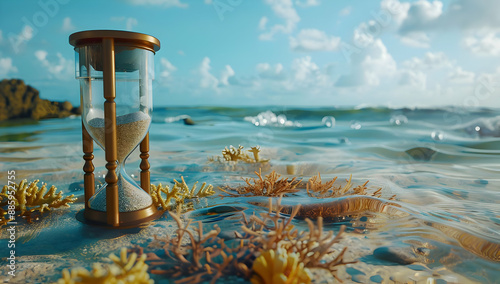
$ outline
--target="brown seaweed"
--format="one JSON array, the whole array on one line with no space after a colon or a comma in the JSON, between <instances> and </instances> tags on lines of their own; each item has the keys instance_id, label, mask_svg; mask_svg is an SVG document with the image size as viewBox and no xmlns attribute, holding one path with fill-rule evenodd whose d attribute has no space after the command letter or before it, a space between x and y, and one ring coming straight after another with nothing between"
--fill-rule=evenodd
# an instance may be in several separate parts
<instances>
[{"instance_id":1,"label":"brown seaweed","mask_svg":"<svg viewBox=\"0 0 500 284\"><path fill-rule=\"evenodd\" d=\"M311 177L308 181L306 185L306 189L309 196L319 198L334 198L349 195L365 195L380 198L382 195L382 188L378 188L375 192L369 192L367 186L368 182L367 180L364 184L353 187L352 182L352 175L350 175L349 179L346 179L346 183L343 187L342 185L335 186L335 183L338 177L334 177L331 181L323 182L320 173L317 174L319 175ZM394 195L388 199L392 200L396 197Z\"/></svg>"},{"instance_id":2,"label":"brown seaweed","mask_svg":"<svg viewBox=\"0 0 500 284\"><path fill-rule=\"evenodd\" d=\"M274 171L267 175L263 179L261 169L259 169L259 172L255 172L258 178L248 178L244 179L247 185L233 189L226 189L219 187L220 190L232 196L266 196L275 197L300 191L301 190L296 188L302 180L297 181L296 177L292 178L290 181L286 178L280 178L281 176ZM229 191L229 190L236 191L236 194Z\"/></svg>"}]
</instances>

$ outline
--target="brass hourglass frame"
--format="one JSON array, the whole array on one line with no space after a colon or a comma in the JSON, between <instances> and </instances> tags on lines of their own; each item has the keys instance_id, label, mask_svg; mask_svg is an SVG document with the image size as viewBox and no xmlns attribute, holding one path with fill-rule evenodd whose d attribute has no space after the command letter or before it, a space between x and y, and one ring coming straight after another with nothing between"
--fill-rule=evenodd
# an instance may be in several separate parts
<instances>
[{"instance_id":1,"label":"brass hourglass frame","mask_svg":"<svg viewBox=\"0 0 500 284\"><path fill-rule=\"evenodd\" d=\"M117 163L117 137L116 104L114 100L116 96L115 53L115 46L122 46L147 50L154 53L160 49L160 43L158 39L150 35L132 32L109 30L92 30L73 33L69 38L69 42L75 49L86 46L97 45L102 45L102 57L94 63L101 66L103 75L104 115L105 141L104 146L107 173L105 177L106 187L106 212L95 210L89 207L89 199L95 194L95 184L93 158L93 139L84 126L82 117L82 139L85 164L83 168L84 176L85 208L83 214L84 218L90 223L121 228L134 227L158 217L160 213L153 204L143 209L127 212L119 212ZM148 160L149 156L149 131L140 144L141 171L140 175L141 187L146 193L150 194L150 165ZM90 70L90 66L86 65L87 70Z\"/></svg>"}]
</instances>

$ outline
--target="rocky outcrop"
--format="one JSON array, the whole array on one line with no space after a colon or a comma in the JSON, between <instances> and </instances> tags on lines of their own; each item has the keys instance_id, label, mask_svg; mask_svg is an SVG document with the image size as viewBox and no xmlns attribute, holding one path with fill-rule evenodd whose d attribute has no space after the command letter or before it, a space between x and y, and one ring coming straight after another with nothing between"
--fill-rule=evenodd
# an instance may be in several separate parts
<instances>
[{"instance_id":1,"label":"rocky outcrop","mask_svg":"<svg viewBox=\"0 0 500 284\"><path fill-rule=\"evenodd\" d=\"M43 119L48 118L60 118L81 113L79 107L73 107L71 103L67 101L63 102L57 102L39 98L39 91L31 86L25 84L23 80L17 79L5 79L0 82L0 121L19 118Z\"/></svg>"}]
</instances>

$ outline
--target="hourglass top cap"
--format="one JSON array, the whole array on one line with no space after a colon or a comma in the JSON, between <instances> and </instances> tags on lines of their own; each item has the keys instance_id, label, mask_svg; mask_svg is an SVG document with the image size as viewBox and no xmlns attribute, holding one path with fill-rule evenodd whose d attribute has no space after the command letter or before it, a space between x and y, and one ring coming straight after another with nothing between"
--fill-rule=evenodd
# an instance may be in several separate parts
<instances>
[{"instance_id":1,"label":"hourglass top cap","mask_svg":"<svg viewBox=\"0 0 500 284\"><path fill-rule=\"evenodd\" d=\"M115 44L120 45L132 45L141 48L148 49L154 52L158 51L160 48L160 41L156 38L150 35L139 33L126 31L114 30L89 30L74 33L70 35L69 40L70 44L76 47L98 44L102 43L102 39L106 38L110 38L114 39Z\"/></svg>"}]
</instances>

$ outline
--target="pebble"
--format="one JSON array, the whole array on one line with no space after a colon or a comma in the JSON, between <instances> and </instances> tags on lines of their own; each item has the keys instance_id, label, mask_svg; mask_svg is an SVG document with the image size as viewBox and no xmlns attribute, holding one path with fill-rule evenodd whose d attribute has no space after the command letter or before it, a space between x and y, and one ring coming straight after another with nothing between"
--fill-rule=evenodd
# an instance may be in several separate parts
<instances>
[{"instance_id":1,"label":"pebble","mask_svg":"<svg viewBox=\"0 0 500 284\"><path fill-rule=\"evenodd\" d=\"M359 274L357 275L353 275L351 278L352 281L359 283L366 283L366 276L364 275Z\"/></svg>"},{"instance_id":2,"label":"pebble","mask_svg":"<svg viewBox=\"0 0 500 284\"><path fill-rule=\"evenodd\" d=\"M488 184L488 180L482 179L477 179L473 181L477 184L483 185L487 185Z\"/></svg>"},{"instance_id":3,"label":"pebble","mask_svg":"<svg viewBox=\"0 0 500 284\"><path fill-rule=\"evenodd\" d=\"M352 267L348 267L347 269L346 267L346 272L351 275L353 276L356 275L364 275L366 274L362 271Z\"/></svg>"},{"instance_id":4,"label":"pebble","mask_svg":"<svg viewBox=\"0 0 500 284\"><path fill-rule=\"evenodd\" d=\"M375 275L371 277L370 276L370 280L373 282L378 283L382 283L383 279L380 275Z\"/></svg>"},{"instance_id":5,"label":"pebble","mask_svg":"<svg viewBox=\"0 0 500 284\"><path fill-rule=\"evenodd\" d=\"M75 182L70 184L68 189L70 192L79 191L83 191L84 189L84 183L82 182Z\"/></svg>"},{"instance_id":6,"label":"pebble","mask_svg":"<svg viewBox=\"0 0 500 284\"><path fill-rule=\"evenodd\" d=\"M351 275L351 280L358 283L366 283L366 274L360 270L351 267L347 267L349 268L346 268L346 272L350 275Z\"/></svg>"},{"instance_id":7,"label":"pebble","mask_svg":"<svg viewBox=\"0 0 500 284\"><path fill-rule=\"evenodd\" d=\"M422 247L418 247L416 250L417 253L423 256L428 256L430 253L430 249L428 248Z\"/></svg>"},{"instance_id":8,"label":"pebble","mask_svg":"<svg viewBox=\"0 0 500 284\"><path fill-rule=\"evenodd\" d=\"M192 119L188 117L189 118L184 118L183 121L185 125L194 125L196 124Z\"/></svg>"},{"instance_id":9,"label":"pebble","mask_svg":"<svg viewBox=\"0 0 500 284\"><path fill-rule=\"evenodd\" d=\"M414 264L410 264L412 265L408 265L408 269L409 268L416 271L424 271L428 269L428 268L422 265Z\"/></svg>"}]
</instances>

